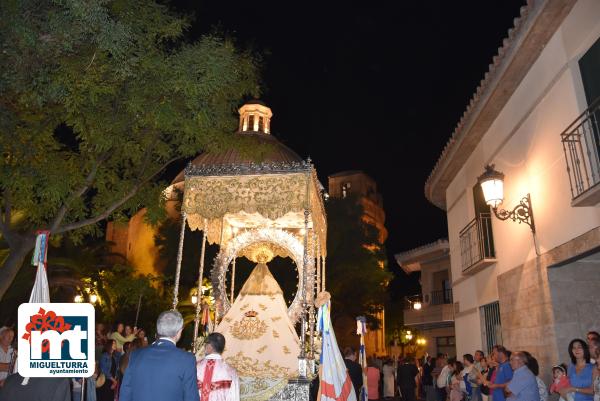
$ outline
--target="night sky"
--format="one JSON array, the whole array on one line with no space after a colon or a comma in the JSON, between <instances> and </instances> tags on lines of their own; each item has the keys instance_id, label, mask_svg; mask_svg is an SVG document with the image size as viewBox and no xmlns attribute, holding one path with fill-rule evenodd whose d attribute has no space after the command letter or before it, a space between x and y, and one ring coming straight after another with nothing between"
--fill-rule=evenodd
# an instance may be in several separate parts
<instances>
[{"instance_id":1,"label":"night sky","mask_svg":"<svg viewBox=\"0 0 600 401\"><path fill-rule=\"evenodd\" d=\"M452 1L384 1L359 2L215 1L182 0L171 3L181 14L194 14L196 18L189 35L191 39L216 29L234 37L242 48L251 48L263 57L263 101L273 109L272 133L304 158L310 155L316 166L322 183L327 187L327 176L336 172L355 169L364 171L375 179L383 196L389 237L387 243L390 265L395 264L392 255L448 236L445 213L428 202L423 195L424 184L473 93L524 2L520 0ZM400 292L416 292L416 280L400 276Z\"/></svg>"}]
</instances>

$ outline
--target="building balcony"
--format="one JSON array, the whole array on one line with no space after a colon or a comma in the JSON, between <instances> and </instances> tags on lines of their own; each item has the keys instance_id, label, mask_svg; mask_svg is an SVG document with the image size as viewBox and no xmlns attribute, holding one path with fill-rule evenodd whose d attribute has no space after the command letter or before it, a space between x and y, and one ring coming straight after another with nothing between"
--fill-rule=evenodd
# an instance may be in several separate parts
<instances>
[{"instance_id":1,"label":"building balcony","mask_svg":"<svg viewBox=\"0 0 600 401\"><path fill-rule=\"evenodd\" d=\"M433 291L428 294L424 294L423 298L424 302L420 310L413 309L414 302L406 302L404 313L404 324L411 326L428 326L426 327L446 326L454 321L452 288L445 290Z\"/></svg>"},{"instance_id":2,"label":"building balcony","mask_svg":"<svg viewBox=\"0 0 600 401\"><path fill-rule=\"evenodd\" d=\"M561 140L563 147L572 198L571 206L594 206L600 202L600 152L600 98L597 98L586 111L582 114L561 133Z\"/></svg>"},{"instance_id":3,"label":"building balcony","mask_svg":"<svg viewBox=\"0 0 600 401\"><path fill-rule=\"evenodd\" d=\"M438 305L425 305L419 310L412 309L404 311L404 325L423 328L445 327L454 323L454 308L453 304L440 304Z\"/></svg>"},{"instance_id":4,"label":"building balcony","mask_svg":"<svg viewBox=\"0 0 600 401\"><path fill-rule=\"evenodd\" d=\"M427 293L424 298L425 303L430 305L453 304L453 298L452 289L447 289L445 290L432 291L428 297Z\"/></svg>"},{"instance_id":5,"label":"building balcony","mask_svg":"<svg viewBox=\"0 0 600 401\"><path fill-rule=\"evenodd\" d=\"M497 262L496 258L493 237L490 213L481 213L462 229L459 235L460 239L462 267L462 271L464 275L469 275L474 274L486 267Z\"/></svg>"}]
</instances>

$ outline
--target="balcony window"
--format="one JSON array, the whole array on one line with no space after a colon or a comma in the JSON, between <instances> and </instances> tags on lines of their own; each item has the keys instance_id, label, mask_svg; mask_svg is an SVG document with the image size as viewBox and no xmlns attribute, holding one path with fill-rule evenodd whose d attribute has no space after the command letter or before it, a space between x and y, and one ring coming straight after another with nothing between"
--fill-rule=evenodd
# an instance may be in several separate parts
<instances>
[{"instance_id":1,"label":"balcony window","mask_svg":"<svg viewBox=\"0 0 600 401\"><path fill-rule=\"evenodd\" d=\"M593 206L600 202L600 175L600 131L599 127L600 111L600 39L598 39L579 60L579 67L586 100L589 107L574 122L569 125L561 135L562 144L565 155L567 171L570 183L573 206Z\"/></svg>"},{"instance_id":2,"label":"balcony window","mask_svg":"<svg viewBox=\"0 0 600 401\"><path fill-rule=\"evenodd\" d=\"M587 101L589 107L594 101L600 97L600 39L598 39L579 60L579 67L580 71L585 94Z\"/></svg>"},{"instance_id":3,"label":"balcony window","mask_svg":"<svg viewBox=\"0 0 600 401\"><path fill-rule=\"evenodd\" d=\"M460 239L462 267L463 274L471 274L476 272L487 266L496 262L491 221L491 214L489 213L481 213L466 226L459 234Z\"/></svg>"},{"instance_id":4,"label":"balcony window","mask_svg":"<svg viewBox=\"0 0 600 401\"><path fill-rule=\"evenodd\" d=\"M600 166L599 152L600 148L600 97L590 107L571 124L561 135L561 140L565 157L571 192L573 206L593 206L600 202Z\"/></svg>"}]
</instances>

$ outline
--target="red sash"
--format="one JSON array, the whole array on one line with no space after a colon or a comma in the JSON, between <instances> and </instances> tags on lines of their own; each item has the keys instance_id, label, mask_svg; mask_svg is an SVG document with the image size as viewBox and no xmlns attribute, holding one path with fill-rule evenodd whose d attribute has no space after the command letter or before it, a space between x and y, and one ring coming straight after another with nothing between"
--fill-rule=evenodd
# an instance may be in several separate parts
<instances>
[{"instance_id":1,"label":"red sash","mask_svg":"<svg viewBox=\"0 0 600 401\"><path fill-rule=\"evenodd\" d=\"M203 380L197 382L198 389L201 389L201 401L208 401L210 394L213 390L228 389L231 387L231 380L224 380L220 381L212 382L212 380L215 364L215 359L209 359L206 363Z\"/></svg>"}]
</instances>

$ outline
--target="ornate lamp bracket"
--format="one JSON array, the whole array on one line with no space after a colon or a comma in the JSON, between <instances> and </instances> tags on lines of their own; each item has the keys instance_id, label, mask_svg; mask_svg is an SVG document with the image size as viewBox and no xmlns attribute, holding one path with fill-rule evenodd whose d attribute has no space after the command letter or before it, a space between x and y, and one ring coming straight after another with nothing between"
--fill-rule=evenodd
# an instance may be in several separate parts
<instances>
[{"instance_id":1,"label":"ornate lamp bracket","mask_svg":"<svg viewBox=\"0 0 600 401\"><path fill-rule=\"evenodd\" d=\"M530 194L528 194L522 198L518 205L515 206L512 211L508 211L504 209L493 208L493 211L496 217L500 220L506 220L510 219L513 221L520 223L524 223L528 225L534 235L536 231L534 221L531 203Z\"/></svg>"}]
</instances>

